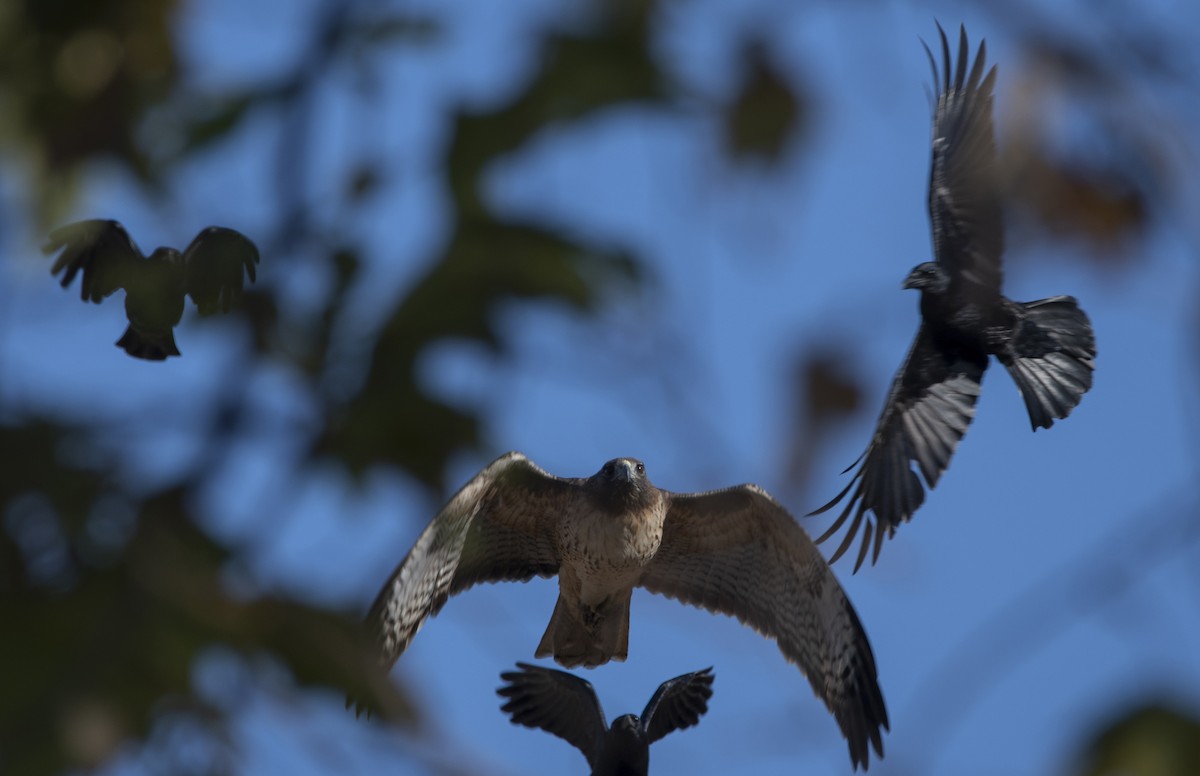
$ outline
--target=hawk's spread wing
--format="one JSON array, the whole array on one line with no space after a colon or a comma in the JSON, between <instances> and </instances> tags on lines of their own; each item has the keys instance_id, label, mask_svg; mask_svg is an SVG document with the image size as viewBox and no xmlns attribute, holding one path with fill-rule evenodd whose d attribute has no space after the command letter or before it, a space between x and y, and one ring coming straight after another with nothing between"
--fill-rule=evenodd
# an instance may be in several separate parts
<instances>
[{"instance_id":1,"label":"hawk's spread wing","mask_svg":"<svg viewBox=\"0 0 1200 776\"><path fill-rule=\"evenodd\" d=\"M873 564L878 558L885 532L890 537L901 522L909 520L926 496L912 464L916 463L928 486L933 489L973 417L975 404L980 392L980 379L988 363L986 354L980 359L968 358L934 342L928 326L923 324L911 349L893 384L870 445L860 459L862 463L844 490L810 516L826 512L853 491L840 516L816 542L822 543L839 530L853 512L854 517L840 546L829 561L834 563L850 547L868 511L875 515L875 524L867 519L854 569L858 571L874 539Z\"/></svg>"},{"instance_id":2,"label":"hawk's spread wing","mask_svg":"<svg viewBox=\"0 0 1200 776\"><path fill-rule=\"evenodd\" d=\"M253 283L256 278L255 266L259 261L259 252L254 243L239 232L228 228L212 226L201 231L184 252L186 290L202 316L219 312L228 312L241 296L243 285L243 271Z\"/></svg>"},{"instance_id":3,"label":"hawk's spread wing","mask_svg":"<svg viewBox=\"0 0 1200 776\"><path fill-rule=\"evenodd\" d=\"M596 762L607 726L602 708L590 682L566 672L517 662L518 672L502 672L501 677L507 684L497 690L497 694L508 699L500 708L511 716L512 722L532 728L539 728L565 740L583 753L592 769L596 767Z\"/></svg>"},{"instance_id":4,"label":"hawk's spread wing","mask_svg":"<svg viewBox=\"0 0 1200 776\"><path fill-rule=\"evenodd\" d=\"M870 744L882 756L881 728L889 725L871 649L859 620L834 575L806 533L779 503L754 485L743 486L700 494L669 494L670 502L659 552L645 570L640 583L648 590L716 612L732 615L776 642L786 658L807 676L815 692L831 710L848 741L852 763L867 765Z\"/></svg>"},{"instance_id":5,"label":"hawk's spread wing","mask_svg":"<svg viewBox=\"0 0 1200 776\"><path fill-rule=\"evenodd\" d=\"M58 228L51 232L42 250L48 255L62 251L50 270L55 275L64 272L60 283L65 289L82 270L81 299L98 303L119 289L126 287L139 270L139 264L144 256L120 223L114 220L93 219L73 223Z\"/></svg>"},{"instance_id":6,"label":"hawk's spread wing","mask_svg":"<svg viewBox=\"0 0 1200 776\"><path fill-rule=\"evenodd\" d=\"M645 707L641 717L641 724L646 736L646 743L651 744L674 731L696 725L707 710L707 703L713 694L712 685L714 677L711 667L676 677L662 683Z\"/></svg>"},{"instance_id":7,"label":"hawk's spread wing","mask_svg":"<svg viewBox=\"0 0 1200 776\"><path fill-rule=\"evenodd\" d=\"M384 663L390 666L402 653L427 617L438 612L449 596L480 582L526 581L535 576L549 577L557 573L559 564L553 531L570 500L577 497L575 481L552 476L515 451L496 459L458 491L430 523L379 594L367 617L371 626L378 629Z\"/></svg>"},{"instance_id":8,"label":"hawk's spread wing","mask_svg":"<svg viewBox=\"0 0 1200 776\"><path fill-rule=\"evenodd\" d=\"M937 92L933 118L932 159L929 189L929 205L935 258L966 295L977 289L987 296L999 295L1002 276L1003 227L992 116L993 87L997 70L993 67L984 75L986 43L981 41L975 61L968 74L969 51L965 29L961 26L957 66L952 77L950 48L945 33L938 25L944 66L940 74L932 53L926 44Z\"/></svg>"}]
</instances>

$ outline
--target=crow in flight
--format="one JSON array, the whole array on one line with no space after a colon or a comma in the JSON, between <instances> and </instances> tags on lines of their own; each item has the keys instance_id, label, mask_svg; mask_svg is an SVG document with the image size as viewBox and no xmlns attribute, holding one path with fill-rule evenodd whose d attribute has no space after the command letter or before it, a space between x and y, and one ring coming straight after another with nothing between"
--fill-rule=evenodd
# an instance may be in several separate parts
<instances>
[{"instance_id":1,"label":"crow in flight","mask_svg":"<svg viewBox=\"0 0 1200 776\"><path fill-rule=\"evenodd\" d=\"M850 494L842 513L817 543L827 540L854 515L844 538L829 562L838 560L863 528L855 572L860 567L873 541L872 564L877 560L885 534L891 538L900 523L909 520L926 497L913 463L932 490L973 417L982 377L992 354L1005 366L1023 396L1033 429L1051 427L1055 418L1065 418L1091 387L1096 349L1091 324L1072 296L1057 296L1025 303L1011 301L1001 294L1003 230L992 116L995 66L985 73L986 44L981 42L973 65L968 69L969 51L965 29L960 27L958 61L953 73L949 42L939 24L944 68L940 71L927 45L937 95L934 109L929 204L935 260L918 264L904 280L903 288L920 290L921 325L907 358L895 378L871 442L856 464L862 463L844 490L810 515L824 513Z\"/></svg>"},{"instance_id":2,"label":"crow in flight","mask_svg":"<svg viewBox=\"0 0 1200 776\"><path fill-rule=\"evenodd\" d=\"M147 259L118 221L97 219L77 222L53 230L43 250L47 255L61 252L51 270L53 275L65 270L60 284L66 288L81 270L81 299L97 303L119 289L125 289L125 311L130 324L116 344L133 357L156 361L180 355L173 337L173 328L180 322L188 295L202 316L229 311L242 294L243 269L253 283L259 254L255 244L236 230L212 226L201 231L183 253L171 247L158 247Z\"/></svg>"},{"instance_id":3,"label":"crow in flight","mask_svg":"<svg viewBox=\"0 0 1200 776\"><path fill-rule=\"evenodd\" d=\"M379 594L366 619L380 639L383 665L392 666L430 614L436 614L450 597L478 583L558 577L559 596L535 657L553 656L561 665L592 667L627 658L631 596L635 586L714 612L734 616L776 643L786 658L798 666L836 719L848 743L853 766L868 764L869 745L882 757L881 729L889 726L872 650L854 609L816 546L789 513L761 489L751 484L696 494L674 493L652 486L641 461L627 457L611 460L590 478L559 478L544 471L519 453L511 452L495 460L454 495L423 532Z\"/></svg>"},{"instance_id":4,"label":"crow in flight","mask_svg":"<svg viewBox=\"0 0 1200 776\"><path fill-rule=\"evenodd\" d=\"M568 742L584 754L594 776L645 776L649 771L649 746L673 731L696 725L707 710L707 703L712 694L713 673L711 668L683 675L663 682L647 704L641 716L626 714L619 717L608 728L602 708L590 682L565 672L517 662L518 671L501 673L501 678L508 683L497 690L497 694L507 699L501 709L511 716L513 723L544 730Z\"/></svg>"}]
</instances>

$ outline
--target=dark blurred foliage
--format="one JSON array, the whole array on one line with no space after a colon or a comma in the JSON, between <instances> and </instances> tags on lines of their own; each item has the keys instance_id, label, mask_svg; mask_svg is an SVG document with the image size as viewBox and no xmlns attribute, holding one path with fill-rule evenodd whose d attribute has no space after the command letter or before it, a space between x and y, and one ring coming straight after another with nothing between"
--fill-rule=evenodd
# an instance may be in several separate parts
<instances>
[{"instance_id":1,"label":"dark blurred foliage","mask_svg":"<svg viewBox=\"0 0 1200 776\"><path fill-rule=\"evenodd\" d=\"M33 195L42 205L42 212L67 190L85 162L98 156L114 156L151 186L157 176L136 139L137 128L151 110L168 96L180 76L170 25L175 4L169 0L136 0L132 2L91 2L87 0L14 0L11 8L0 16L0 93L4 97L5 111L0 130L8 143L19 142L25 147L25 158L42 170L34 179L43 187Z\"/></svg>"},{"instance_id":2,"label":"dark blurred foliage","mask_svg":"<svg viewBox=\"0 0 1200 776\"><path fill-rule=\"evenodd\" d=\"M1099 731L1094 740L1090 741L1081 759L1082 763L1075 773L1079 776L1187 776L1200 773L1200 720L1196 716L1167 705L1155 703L1131 710Z\"/></svg>"},{"instance_id":3,"label":"dark blurred foliage","mask_svg":"<svg viewBox=\"0 0 1200 776\"><path fill-rule=\"evenodd\" d=\"M739 90L725 112L725 152L735 161L757 160L766 165L779 164L792 144L802 144L808 124L807 109L811 99L806 95L801 95L771 60L763 43L756 39L743 44L742 60L744 69Z\"/></svg>"},{"instance_id":4,"label":"dark blurred foliage","mask_svg":"<svg viewBox=\"0 0 1200 776\"><path fill-rule=\"evenodd\" d=\"M138 487L114 469L102 442L107 429L30 416L0 406L0 666L0 772L43 773L104 763L122 742L167 739L184 718L219 742L228 710L193 685L196 658L215 648L232 651L256 674L264 664L284 667L298 685L352 691L400 723L418 724L418 704L399 686L379 678L360 641L356 613L346 614L237 587L240 548L217 541L201 529L197 494L214 480L215 464L247 429L248 379L257 364L284 364L301 378L319 406L307 463L334 464L356 475L378 466L393 467L438 492L453 456L485 447L486 417L442 398L420 379L420 362L439 343L475 343L502 359L512 351L496 315L512 305L555 305L583 318L595 314L612 295L640 290L651 269L627 247L573 234L546 223L503 217L490 206L481 187L488 168L547 129L626 105L672 110L684 96L655 53L659 5L648 0L598 2L566 29L548 27L529 40L538 66L505 102L486 109L460 108L447 124L442 185L449 198L448 230L418 278L393 304L361 353L337 335L362 266L368 258L353 234L326 213L346 212L369 202L382 184L369 154L345 173L344 201L313 203L304 196L315 92L328 72L348 64L370 90L372 52L440 44L437 23L348 0L327 0L315 19L310 48L289 74L226 92L198 92L183 70L174 30L180 5L170 0L12 0L0 16L0 144L30 167L32 215L44 229L61 220L77 183L95 161L115 163L154 196L180 163L234 141L255 115L283 115L289 130L278 145L277 222L270 233L250 235L261 248L263 281L247 291L236 313L250 335L240 369L197 431L203 451L190 471L166 486ZM1015 25L1009 30L1032 50L1025 73L1006 68L1002 87L1013 110L999 119L1016 229L1025 240L1073 239L1106 267L1137 256L1150 214L1168 210L1174 187L1156 142L1128 112L1111 106L1113 95L1129 96L1129 62L1146 78L1179 78L1152 45L1128 46L1117 67L1110 46L1055 38ZM803 150L817 116L800 74L785 72L758 37L739 45L741 77L720 109L723 149L733 163L774 165ZM879 405L828 350L801 353L794 371L797 433L791 473L801 483L836 424ZM1091 775L1166 736L1180 737L1187 722L1161 711L1145 713L1104 733L1093 747ZM329 279L324 298L306 309L289 308L269 278L303 261L317 261ZM1110 144L1104 149L1081 149L1049 128L1047 103L1065 95Z\"/></svg>"},{"instance_id":5,"label":"dark blurred foliage","mask_svg":"<svg viewBox=\"0 0 1200 776\"><path fill-rule=\"evenodd\" d=\"M844 361L827 342L824 347L817 351L804 350L795 361L792 379L797 407L795 414L798 418L796 437L805 441L793 447L788 466L788 482L799 492L804 492L818 453L824 449L829 438L846 420L860 409L863 403L862 390L854 375L847 375Z\"/></svg>"},{"instance_id":6,"label":"dark blurred foliage","mask_svg":"<svg viewBox=\"0 0 1200 776\"><path fill-rule=\"evenodd\" d=\"M1082 41L1032 31L1026 41L1027 53L1016 72L1006 69L1004 79L1012 79L1006 91L1013 96L1009 109L997 117L1002 165L1008 187L1010 235L1018 241L1041 241L1048 237L1074 239L1098 265L1121 265L1137 255L1152 213L1166 214L1172 210L1179 191L1172 174L1180 153L1190 154L1171 119L1157 114L1138 93L1136 83L1177 84L1183 77L1170 60L1172 44L1126 26L1127 39L1096 44L1109 47L1105 57ZM1084 131L1097 140L1090 146L1078 142Z\"/></svg>"},{"instance_id":7,"label":"dark blurred foliage","mask_svg":"<svg viewBox=\"0 0 1200 776\"><path fill-rule=\"evenodd\" d=\"M219 734L221 709L194 690L191 678L195 658L218 643L252 659L264 653L287 665L297 683L339 686L368 698L390 718L415 723L415 709L395 687L384 680L370 647L352 619L289 600L240 596L223 580L233 550L219 544L197 528L189 501L192 481L138 498L116 486L110 473L84 448L89 432L36 420L5 427L0 439L0 459L6 463L0 485L4 532L0 545L0 615L8 633L0 642L0 665L5 666L4 692L0 697L0 767L11 773L53 773L72 765L95 765L104 762L126 738L147 738L156 719L167 711L177 722L182 715Z\"/></svg>"},{"instance_id":8,"label":"dark blurred foliage","mask_svg":"<svg viewBox=\"0 0 1200 776\"><path fill-rule=\"evenodd\" d=\"M1076 168L1068 164L1054 164L1043 156L1031 154L1012 167L1014 196L1027 211L1024 215L1037 219L1046 231L1057 236L1079 236L1087 240L1091 253L1099 260L1112 260L1129 255L1127 241L1136 237L1144 230L1148 207L1142 192L1131 180L1121 177L1110 177L1114 171Z\"/></svg>"}]
</instances>

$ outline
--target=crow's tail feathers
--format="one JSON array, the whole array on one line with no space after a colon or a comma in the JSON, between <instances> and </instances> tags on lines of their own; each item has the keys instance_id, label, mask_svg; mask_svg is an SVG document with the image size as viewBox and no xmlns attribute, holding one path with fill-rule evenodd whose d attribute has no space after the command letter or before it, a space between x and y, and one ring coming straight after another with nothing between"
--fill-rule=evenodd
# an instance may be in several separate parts
<instances>
[{"instance_id":1,"label":"crow's tail feathers","mask_svg":"<svg viewBox=\"0 0 1200 776\"><path fill-rule=\"evenodd\" d=\"M140 359L160 361L172 356L180 355L175 343L172 329L168 328L163 331L150 331L139 328L132 324L127 327L123 335L115 344L123 349L130 355Z\"/></svg>"},{"instance_id":2,"label":"crow's tail feathers","mask_svg":"<svg viewBox=\"0 0 1200 776\"><path fill-rule=\"evenodd\" d=\"M1058 296L1026 303L1017 303L1019 324L1006 349L997 355L1016 383L1024 399L1033 429L1052 426L1054 419L1065 418L1091 387L1096 351L1094 334L1090 322L1073 297Z\"/></svg>"}]
</instances>

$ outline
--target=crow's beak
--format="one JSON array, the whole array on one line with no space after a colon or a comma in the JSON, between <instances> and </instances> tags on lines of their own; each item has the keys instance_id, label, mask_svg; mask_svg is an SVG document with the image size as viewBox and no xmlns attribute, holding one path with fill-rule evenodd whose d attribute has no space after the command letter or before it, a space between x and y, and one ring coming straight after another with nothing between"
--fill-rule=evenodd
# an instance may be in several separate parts
<instances>
[{"instance_id":1,"label":"crow's beak","mask_svg":"<svg viewBox=\"0 0 1200 776\"><path fill-rule=\"evenodd\" d=\"M902 289L906 290L919 288L918 279L915 274L911 274L906 277L902 284Z\"/></svg>"}]
</instances>

